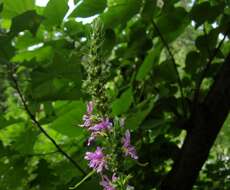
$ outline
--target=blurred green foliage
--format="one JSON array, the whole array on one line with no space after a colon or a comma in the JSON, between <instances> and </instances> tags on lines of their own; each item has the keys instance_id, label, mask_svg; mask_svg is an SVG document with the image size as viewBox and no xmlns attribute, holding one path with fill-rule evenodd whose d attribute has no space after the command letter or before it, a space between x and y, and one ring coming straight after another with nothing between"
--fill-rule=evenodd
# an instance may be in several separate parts
<instances>
[{"instance_id":1,"label":"blurred green foliage","mask_svg":"<svg viewBox=\"0 0 230 190\"><path fill-rule=\"evenodd\" d=\"M88 24L86 18L94 16L102 22L104 35L101 40L102 54L104 63L109 63L109 76L103 76L99 73L91 80L101 85L108 99L106 103L110 105L107 111L115 116L121 116L126 118L126 127L131 129L133 133L141 163L134 166L127 163L127 172L133 173L132 184L139 190L145 190L156 189L170 170L185 136L186 132L176 126L190 115L191 102L197 81L201 75L203 69L223 37L226 37L213 62L204 81L201 86L201 100L207 92L219 67L230 50L229 34L230 18L230 2L226 0L199 0L193 1L185 0L181 1L157 0L90 0L75 1L76 7L70 13L67 0L50 0L45 8L36 5L34 0L0 0L0 190L64 190L80 181L83 174L69 162L41 132L33 122L26 112L14 83L10 77L11 73L16 79L30 111L34 115L41 125L63 150L69 154L85 171L90 172L84 160L86 133L78 126L85 111L85 102L91 99L82 88L82 82L86 80L87 74L85 67L89 57L92 40L93 21ZM229 146L230 126L230 120L228 117L193 190L219 189L226 190L230 189L230 150ZM100 190L97 177L94 176L78 188ZM167 50L166 45L170 48L177 64L173 66L171 55ZM104 84L100 83L101 78L108 80ZM158 32L153 23L158 27Z\"/></svg>"}]
</instances>

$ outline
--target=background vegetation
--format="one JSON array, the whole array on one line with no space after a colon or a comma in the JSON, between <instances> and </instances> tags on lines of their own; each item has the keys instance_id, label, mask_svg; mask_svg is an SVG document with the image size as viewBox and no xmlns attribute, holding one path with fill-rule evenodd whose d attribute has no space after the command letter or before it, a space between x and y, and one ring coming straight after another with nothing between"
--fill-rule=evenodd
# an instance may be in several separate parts
<instances>
[{"instance_id":1,"label":"background vegetation","mask_svg":"<svg viewBox=\"0 0 230 190\"><path fill-rule=\"evenodd\" d=\"M68 0L50 0L45 7L37 6L34 0L0 0L0 186L1 190L65 190L79 182L86 173L90 172L84 157L87 133L79 125L86 110L86 102L92 98L101 102L110 116L126 117L126 127L132 130L133 139L142 165L127 163L127 173L134 173L131 183L138 190L164 189L163 185L181 152L182 145L192 128L194 114L199 113L199 107L205 100L216 80L217 75L230 52L229 32L230 20L230 0L198 0L194 1L184 0L74 0L75 8L69 11ZM214 145L205 149L207 153L212 146L212 150L195 183L191 177L194 190L230 189L230 151L229 147L230 127L230 117L225 122ZM96 175L84 183L77 189L101 189ZM199 132L201 138L205 139L214 126L204 123L206 132ZM193 186L181 187L173 181L174 186L165 189L189 190ZM225 111L229 105L228 100L223 104L213 101L213 105L219 104ZM220 87L226 85L230 86L228 77ZM96 24L94 18L102 24L102 28ZM109 65L108 70L102 70L105 64ZM225 99L217 95L216 100ZM215 109L217 115L223 111ZM97 64L91 64L98 58ZM227 99L230 93L226 89ZM89 72L93 73L89 79Z\"/></svg>"}]
</instances>

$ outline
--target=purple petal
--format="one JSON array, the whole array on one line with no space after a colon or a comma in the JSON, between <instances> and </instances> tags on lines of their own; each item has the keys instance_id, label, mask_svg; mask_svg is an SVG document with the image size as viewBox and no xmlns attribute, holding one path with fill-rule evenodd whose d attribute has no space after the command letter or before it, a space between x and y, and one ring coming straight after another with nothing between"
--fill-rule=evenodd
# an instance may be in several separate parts
<instances>
[{"instance_id":1,"label":"purple petal","mask_svg":"<svg viewBox=\"0 0 230 190\"><path fill-rule=\"evenodd\" d=\"M92 133L87 142L87 146L90 146L95 139L97 137L93 135L94 134Z\"/></svg>"},{"instance_id":2,"label":"purple petal","mask_svg":"<svg viewBox=\"0 0 230 190\"><path fill-rule=\"evenodd\" d=\"M128 130L126 130L125 135L122 139L124 154L125 152L125 156L129 156L134 159L138 159L138 158L135 147L130 144L130 140L131 142L130 137L131 139L130 131Z\"/></svg>"},{"instance_id":3,"label":"purple petal","mask_svg":"<svg viewBox=\"0 0 230 190\"><path fill-rule=\"evenodd\" d=\"M99 123L89 128L90 131L99 132L99 131L110 130L112 126L112 124L107 117L106 119L104 119Z\"/></svg>"},{"instance_id":4,"label":"purple petal","mask_svg":"<svg viewBox=\"0 0 230 190\"><path fill-rule=\"evenodd\" d=\"M122 139L122 142L124 147L128 147L130 144L130 135L131 137L130 132L129 130L126 130L125 135Z\"/></svg>"},{"instance_id":5,"label":"purple petal","mask_svg":"<svg viewBox=\"0 0 230 190\"><path fill-rule=\"evenodd\" d=\"M93 112L93 102L91 100L89 103L88 101L87 108L87 113L90 114Z\"/></svg>"},{"instance_id":6,"label":"purple petal","mask_svg":"<svg viewBox=\"0 0 230 190\"><path fill-rule=\"evenodd\" d=\"M101 180L100 184L104 189L105 190L116 190L113 186L113 184L112 183L106 175L103 175L102 178L102 182Z\"/></svg>"},{"instance_id":7,"label":"purple petal","mask_svg":"<svg viewBox=\"0 0 230 190\"><path fill-rule=\"evenodd\" d=\"M112 176L112 181L115 182L118 178L117 179L115 172Z\"/></svg>"},{"instance_id":8,"label":"purple petal","mask_svg":"<svg viewBox=\"0 0 230 190\"><path fill-rule=\"evenodd\" d=\"M89 164L88 164L90 168L94 168L98 173L103 172L101 171L105 168L107 168L105 157L102 151L102 148L98 147L97 148L95 152L86 152L85 157L83 157L87 160L89 160Z\"/></svg>"}]
</instances>

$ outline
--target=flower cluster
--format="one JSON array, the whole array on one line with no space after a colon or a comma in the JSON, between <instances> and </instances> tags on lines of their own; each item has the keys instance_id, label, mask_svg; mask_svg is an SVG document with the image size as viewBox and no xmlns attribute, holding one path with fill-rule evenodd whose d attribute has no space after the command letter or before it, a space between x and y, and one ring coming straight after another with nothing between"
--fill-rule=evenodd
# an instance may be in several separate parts
<instances>
[{"instance_id":1,"label":"flower cluster","mask_svg":"<svg viewBox=\"0 0 230 190\"><path fill-rule=\"evenodd\" d=\"M126 130L124 134L121 135L123 136L120 141L120 142L116 142L118 137L110 134L116 134L116 129L111 121L108 117L102 117L93 114L93 102L89 102L87 105L87 113L83 117L83 124L80 126L85 128L90 134L87 145L90 146L98 137L102 137L107 136L103 141L109 141L104 144L103 148L97 145L95 152L86 152L85 156L84 158L89 161L89 167L94 169L98 173L101 175L102 180L100 183L104 190L117 190L117 184L119 180L122 180L122 177L116 177L114 171L118 170L112 166L111 162L116 162L116 156L111 155L117 152L111 149L118 146L112 143L121 144L123 147L119 148L125 157L129 157L135 160L138 158L135 147L131 145L131 138L130 131ZM124 119L120 119L120 131L123 131L124 125ZM113 174L110 180L106 172L112 172ZM131 186L126 185L126 189L130 189ZM126 179L122 181L127 181Z\"/></svg>"},{"instance_id":2,"label":"flower cluster","mask_svg":"<svg viewBox=\"0 0 230 190\"><path fill-rule=\"evenodd\" d=\"M105 168L107 168L105 157L103 153L102 148L98 147L97 148L95 152L86 152L85 159L90 161L89 163L89 167L94 168L98 173L103 172L101 171Z\"/></svg>"},{"instance_id":3,"label":"flower cluster","mask_svg":"<svg viewBox=\"0 0 230 190\"><path fill-rule=\"evenodd\" d=\"M113 180L109 180L108 176L104 175L102 177L102 182L101 180L100 184L105 190L116 190L113 184L114 183L117 181L117 176L116 178L115 174L113 174L112 179Z\"/></svg>"},{"instance_id":4,"label":"flower cluster","mask_svg":"<svg viewBox=\"0 0 230 190\"><path fill-rule=\"evenodd\" d=\"M130 136L131 138L130 133L130 131L128 130L126 130L125 135L126 136L122 138L123 148L126 156L129 156L134 159L138 159L138 156L137 156L135 147L130 144Z\"/></svg>"},{"instance_id":5,"label":"flower cluster","mask_svg":"<svg viewBox=\"0 0 230 190\"><path fill-rule=\"evenodd\" d=\"M89 137L87 145L90 146L92 142L96 139L96 137L110 130L111 130L112 124L109 120L108 118L100 118L94 115L93 114L93 102L89 102L87 105L87 112L83 117L83 121L85 122L81 125L79 126L84 127L91 133L91 136Z\"/></svg>"}]
</instances>

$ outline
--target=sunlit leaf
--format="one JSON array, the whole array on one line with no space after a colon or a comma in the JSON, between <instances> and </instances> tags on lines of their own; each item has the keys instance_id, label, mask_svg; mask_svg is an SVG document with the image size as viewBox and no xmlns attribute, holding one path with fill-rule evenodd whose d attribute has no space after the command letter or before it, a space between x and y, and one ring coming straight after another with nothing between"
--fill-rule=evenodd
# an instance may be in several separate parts
<instances>
[{"instance_id":1,"label":"sunlit leaf","mask_svg":"<svg viewBox=\"0 0 230 190\"><path fill-rule=\"evenodd\" d=\"M45 18L44 25L48 28L50 29L51 28L54 26L59 26L62 22L64 17L68 10L68 1L66 0L50 0L47 5L44 11L43 17L44 16Z\"/></svg>"},{"instance_id":2,"label":"sunlit leaf","mask_svg":"<svg viewBox=\"0 0 230 190\"><path fill-rule=\"evenodd\" d=\"M83 134L84 130L78 125L82 124L82 119L83 115L85 112L85 104L82 102L81 101L73 103L74 107L74 108L69 110L61 115L55 120L51 123L50 127L59 132L63 134L71 137L75 137L80 136Z\"/></svg>"},{"instance_id":3,"label":"sunlit leaf","mask_svg":"<svg viewBox=\"0 0 230 190\"><path fill-rule=\"evenodd\" d=\"M130 87L129 89L122 93L122 94L119 99L115 100L112 104L112 111L115 116L121 115L123 113L127 112L133 101L133 95L132 90Z\"/></svg>"},{"instance_id":4,"label":"sunlit leaf","mask_svg":"<svg viewBox=\"0 0 230 190\"><path fill-rule=\"evenodd\" d=\"M95 3L95 0L83 0L73 11L70 16L71 17L89 17L97 14L103 12L103 11L106 7L107 1L105 0L97 0Z\"/></svg>"},{"instance_id":5,"label":"sunlit leaf","mask_svg":"<svg viewBox=\"0 0 230 190\"><path fill-rule=\"evenodd\" d=\"M136 14L137 14L140 8L140 3L142 3L138 0L115 0L112 5L108 7L108 9L105 13L101 14L101 18L104 24L104 27L107 28L112 28L122 24L124 24Z\"/></svg>"},{"instance_id":6,"label":"sunlit leaf","mask_svg":"<svg viewBox=\"0 0 230 190\"><path fill-rule=\"evenodd\" d=\"M3 10L2 14L4 18L12 18L20 14L29 10L33 10L35 7L35 0L7 0L3 0Z\"/></svg>"}]
</instances>

